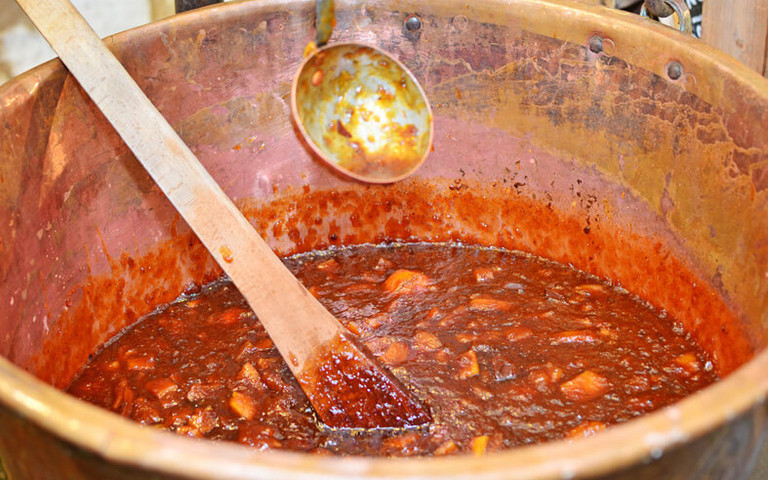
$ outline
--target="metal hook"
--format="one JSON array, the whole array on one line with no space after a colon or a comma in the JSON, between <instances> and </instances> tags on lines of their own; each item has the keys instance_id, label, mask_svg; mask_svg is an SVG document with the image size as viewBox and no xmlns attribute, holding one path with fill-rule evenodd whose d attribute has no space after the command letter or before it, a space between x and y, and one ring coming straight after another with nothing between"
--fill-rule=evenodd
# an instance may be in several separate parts
<instances>
[{"instance_id":1,"label":"metal hook","mask_svg":"<svg viewBox=\"0 0 768 480\"><path fill-rule=\"evenodd\" d=\"M175 9L176 13L179 13L194 9L200 8L206 6L223 2L223 0L175 0Z\"/></svg>"},{"instance_id":2,"label":"metal hook","mask_svg":"<svg viewBox=\"0 0 768 480\"><path fill-rule=\"evenodd\" d=\"M646 0L641 8L640 15L656 20L660 18L664 18L676 13L679 19L678 29L683 33L692 34L693 30L692 25L692 20L690 11L684 0Z\"/></svg>"}]
</instances>

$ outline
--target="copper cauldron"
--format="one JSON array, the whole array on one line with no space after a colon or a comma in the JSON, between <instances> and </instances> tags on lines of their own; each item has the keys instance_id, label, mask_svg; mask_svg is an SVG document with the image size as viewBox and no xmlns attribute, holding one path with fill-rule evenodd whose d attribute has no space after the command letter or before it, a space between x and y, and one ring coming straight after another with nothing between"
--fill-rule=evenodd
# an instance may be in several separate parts
<instances>
[{"instance_id":1,"label":"copper cauldron","mask_svg":"<svg viewBox=\"0 0 768 480\"><path fill-rule=\"evenodd\" d=\"M341 243L393 240L452 240L509 247L536 253L612 279L674 314L718 360L723 380L675 405L582 440L525 447L485 456L403 460L322 457L193 440L140 426L60 393L97 345L160 303L172 300L189 284L215 278L218 268L59 62L48 63L0 87L0 303L0 454L13 479L192 478L746 478L754 463L766 422L768 302L768 82L723 55L671 29L629 14L557 0L337 1L337 40L375 44L399 57L423 83L435 111L435 151L415 177L393 186L365 186L338 176L313 158L298 138L288 115L290 81L314 32L312 0L263 0L214 5L106 39L136 80L275 249L283 254Z\"/></svg>"}]
</instances>

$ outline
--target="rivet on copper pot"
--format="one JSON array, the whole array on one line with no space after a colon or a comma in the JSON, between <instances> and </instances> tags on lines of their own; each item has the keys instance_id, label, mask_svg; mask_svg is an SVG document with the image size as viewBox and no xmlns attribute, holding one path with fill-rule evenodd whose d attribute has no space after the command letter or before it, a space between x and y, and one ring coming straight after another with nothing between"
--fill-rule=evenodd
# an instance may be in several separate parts
<instances>
[{"instance_id":1,"label":"rivet on copper pot","mask_svg":"<svg viewBox=\"0 0 768 480\"><path fill-rule=\"evenodd\" d=\"M672 61L667 64L666 71L668 77L672 80L678 80L682 75L684 70L682 65L676 61Z\"/></svg>"},{"instance_id":2,"label":"rivet on copper pot","mask_svg":"<svg viewBox=\"0 0 768 480\"><path fill-rule=\"evenodd\" d=\"M588 42L588 48L592 53L599 54L603 52L603 39L598 36L592 36Z\"/></svg>"},{"instance_id":3,"label":"rivet on copper pot","mask_svg":"<svg viewBox=\"0 0 768 480\"><path fill-rule=\"evenodd\" d=\"M469 19L464 15L456 15L452 20L452 24L455 29L459 31L465 31L469 25Z\"/></svg>"},{"instance_id":4,"label":"rivet on copper pot","mask_svg":"<svg viewBox=\"0 0 768 480\"><path fill-rule=\"evenodd\" d=\"M405 19L405 26L408 31L416 31L420 29L422 25L420 18L415 15L411 15Z\"/></svg>"}]
</instances>

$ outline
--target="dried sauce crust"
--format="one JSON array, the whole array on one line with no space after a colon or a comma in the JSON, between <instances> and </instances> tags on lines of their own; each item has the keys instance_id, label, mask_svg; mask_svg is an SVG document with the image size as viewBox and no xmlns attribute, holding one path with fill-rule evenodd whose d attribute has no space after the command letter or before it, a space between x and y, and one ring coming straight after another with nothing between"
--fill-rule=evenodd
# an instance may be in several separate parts
<instances>
[{"instance_id":1,"label":"dried sauce crust","mask_svg":"<svg viewBox=\"0 0 768 480\"><path fill-rule=\"evenodd\" d=\"M471 451L475 454L566 437L581 437L669 404L717 380L709 358L673 320L624 291L564 265L505 250L448 244L401 244L378 246L365 245L310 253L285 259L288 266L349 330L431 409L434 421L425 429L353 434L319 428L306 399L261 326L234 287L221 279L145 318L99 351L68 389L72 394L145 424L191 436L236 441L259 448L279 448L346 455L441 455Z\"/></svg>"}]
</instances>

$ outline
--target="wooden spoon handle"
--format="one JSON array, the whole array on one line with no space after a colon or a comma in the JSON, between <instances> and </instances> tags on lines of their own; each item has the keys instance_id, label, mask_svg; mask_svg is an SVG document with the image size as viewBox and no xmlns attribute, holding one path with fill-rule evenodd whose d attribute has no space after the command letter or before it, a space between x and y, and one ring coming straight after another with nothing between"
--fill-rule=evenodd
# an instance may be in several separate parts
<instances>
[{"instance_id":1,"label":"wooden spoon handle","mask_svg":"<svg viewBox=\"0 0 768 480\"><path fill-rule=\"evenodd\" d=\"M395 427L427 422L430 418L426 409L407 394L391 375L358 349L347 337L342 326L299 282L272 251L199 162L195 156L68 0L16 0L71 72L243 295L262 323L322 419L334 427L369 428L380 426ZM342 353L347 368L355 374L343 376L348 379L347 389L366 381L380 391L367 393L332 390L344 383L323 384L324 373L333 369Z\"/></svg>"},{"instance_id":2,"label":"wooden spoon handle","mask_svg":"<svg viewBox=\"0 0 768 480\"><path fill-rule=\"evenodd\" d=\"M16 0L58 54L62 61L99 108L175 207L241 292L267 329L283 355L300 369L316 346L332 339L340 329L339 323L306 290L283 264L217 184L186 145L70 2L65 0ZM296 329L305 329L305 342L296 342Z\"/></svg>"}]
</instances>

